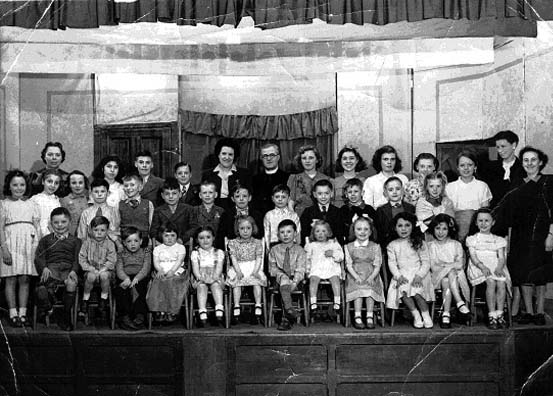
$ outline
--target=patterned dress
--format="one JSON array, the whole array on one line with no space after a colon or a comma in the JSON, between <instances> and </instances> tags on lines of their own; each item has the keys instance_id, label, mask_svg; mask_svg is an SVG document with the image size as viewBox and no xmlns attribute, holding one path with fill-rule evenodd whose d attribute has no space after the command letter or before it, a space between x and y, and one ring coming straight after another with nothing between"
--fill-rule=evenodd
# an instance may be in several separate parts
<instances>
[{"instance_id":1,"label":"patterned dress","mask_svg":"<svg viewBox=\"0 0 553 396\"><path fill-rule=\"evenodd\" d=\"M241 238L237 238L229 241L228 246L228 250L233 262L237 262L243 275L242 279L238 279L233 265L228 269L228 275L227 284L232 287L243 286L266 286L267 282L266 276L263 272L263 266L262 263L255 277L254 272L257 260L262 262L263 249L261 240L252 238L245 240Z\"/></svg>"},{"instance_id":2,"label":"patterned dress","mask_svg":"<svg viewBox=\"0 0 553 396\"><path fill-rule=\"evenodd\" d=\"M361 244L357 241L346 244L345 254L345 258L347 266L352 266L356 273L360 276L363 282L359 285L352 276L348 273L346 280L346 301L352 301L358 298L370 297L379 302L384 302L384 287L380 275L377 276L374 283L369 284L366 280L370 274L374 271L375 267L381 265L382 261L381 247L370 240L367 244Z\"/></svg>"},{"instance_id":3,"label":"patterned dress","mask_svg":"<svg viewBox=\"0 0 553 396\"><path fill-rule=\"evenodd\" d=\"M40 215L38 206L30 200L15 200L8 198L1 201L0 214L1 212L0 220L4 225L6 244L11 255L12 259L12 265L8 266L2 262L0 265L0 277L7 277L21 275L37 275L36 269L34 263L35 252L39 241L37 229L34 226L39 224Z\"/></svg>"},{"instance_id":4,"label":"patterned dress","mask_svg":"<svg viewBox=\"0 0 553 396\"><path fill-rule=\"evenodd\" d=\"M218 262L224 262L225 258L222 250L213 247L208 250L201 248L192 251L191 258L192 263L198 264L200 273L205 279L201 281L194 278L192 281L192 285L195 289L201 284L211 285L218 282L222 284L223 282L223 275L216 277L214 275Z\"/></svg>"}]
</instances>

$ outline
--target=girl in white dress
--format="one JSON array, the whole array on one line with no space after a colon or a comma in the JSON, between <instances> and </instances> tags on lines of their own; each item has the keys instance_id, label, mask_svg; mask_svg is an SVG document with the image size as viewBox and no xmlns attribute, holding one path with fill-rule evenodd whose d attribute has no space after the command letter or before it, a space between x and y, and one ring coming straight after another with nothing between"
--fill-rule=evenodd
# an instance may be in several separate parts
<instances>
[{"instance_id":1,"label":"girl in white dress","mask_svg":"<svg viewBox=\"0 0 553 396\"><path fill-rule=\"evenodd\" d=\"M438 214L431 223L429 228L435 238L428 243L431 269L431 278L434 289L442 289L442 315L440 319L440 327L445 328L451 328L450 315L452 296L459 313L464 316L470 313L465 301L470 299L470 292L467 279L464 272L465 262L465 257L463 248L460 242L454 239L456 234L456 226L455 221L451 216L444 214Z\"/></svg>"},{"instance_id":2,"label":"girl in white dress","mask_svg":"<svg viewBox=\"0 0 553 396\"><path fill-rule=\"evenodd\" d=\"M507 242L504 238L491 233L491 229L494 223L490 210L486 208L481 208L476 212L475 219L476 226L479 232L466 238L466 244L469 250L470 258L467 273L469 279L473 287L486 281L486 300L488 308L488 327L492 329L505 328L507 324L503 316L503 311L505 303L506 291L510 294L511 282L510 276L506 264L506 255L505 253Z\"/></svg>"},{"instance_id":3,"label":"girl in white dress","mask_svg":"<svg viewBox=\"0 0 553 396\"><path fill-rule=\"evenodd\" d=\"M433 323L429 311L427 301L434 301L434 289L431 282L428 249L423 236L416 224L416 216L410 213L404 212L395 216L392 223L392 227L395 231L397 238L387 245L388 266L393 277L390 283L386 303L387 308L398 309L400 300L403 301L414 317L414 328L433 328Z\"/></svg>"},{"instance_id":4,"label":"girl in white dress","mask_svg":"<svg viewBox=\"0 0 553 396\"><path fill-rule=\"evenodd\" d=\"M312 311L317 310L317 297L318 287L321 280L329 280L332 288L334 299L333 309L328 312L334 317L341 307L340 286L340 280L342 277L342 270L341 263L344 258L344 254L340 245L333 237L330 225L326 221L320 220L314 220L311 233L309 240L305 247L307 259L307 265L306 272L309 277L310 301Z\"/></svg>"},{"instance_id":5,"label":"girl in white dress","mask_svg":"<svg viewBox=\"0 0 553 396\"><path fill-rule=\"evenodd\" d=\"M23 326L28 322L26 317L30 277L37 275L34 263L35 250L41 237L39 220L40 220L39 208L33 201L25 199L30 191L30 186L26 176L21 170L11 170L6 176L4 186L4 195L6 199L1 202L0 211L0 241L2 253L2 261L0 265L0 277L5 280L5 294L8 306L10 322L14 327ZM15 289L19 286L18 294Z\"/></svg>"},{"instance_id":6,"label":"girl in white dress","mask_svg":"<svg viewBox=\"0 0 553 396\"><path fill-rule=\"evenodd\" d=\"M55 194L59 187L61 182L61 176L57 170L53 169L48 169L43 174L42 181L43 187L43 191L31 197L30 200L36 204L39 208L40 214L40 223L41 235L44 236L50 234L49 224L50 220L50 215L53 209L61 206L59 198Z\"/></svg>"}]
</instances>

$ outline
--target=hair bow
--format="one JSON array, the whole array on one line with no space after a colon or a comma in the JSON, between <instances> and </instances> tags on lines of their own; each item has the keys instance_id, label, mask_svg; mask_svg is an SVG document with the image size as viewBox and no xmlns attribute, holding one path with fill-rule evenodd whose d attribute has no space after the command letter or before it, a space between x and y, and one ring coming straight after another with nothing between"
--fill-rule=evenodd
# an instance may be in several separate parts
<instances>
[{"instance_id":1,"label":"hair bow","mask_svg":"<svg viewBox=\"0 0 553 396\"><path fill-rule=\"evenodd\" d=\"M353 223L358 219L361 217L365 218L371 222L372 220L368 214L364 213L360 214L362 215L360 217L357 213L353 215L352 219L352 223Z\"/></svg>"}]
</instances>

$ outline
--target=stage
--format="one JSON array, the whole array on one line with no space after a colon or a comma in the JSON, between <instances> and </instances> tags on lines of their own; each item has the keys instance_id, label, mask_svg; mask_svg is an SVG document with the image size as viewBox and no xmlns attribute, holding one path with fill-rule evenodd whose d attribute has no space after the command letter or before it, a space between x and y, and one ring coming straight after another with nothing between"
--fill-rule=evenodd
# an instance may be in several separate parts
<instances>
[{"instance_id":1,"label":"stage","mask_svg":"<svg viewBox=\"0 0 553 396\"><path fill-rule=\"evenodd\" d=\"M504 331L491 331L482 325L471 327L456 325L452 330L416 330L406 324L367 331L348 329L336 324L318 323L307 328L300 325L285 333L276 330L243 324L229 329L213 328L186 330L178 325L133 333L105 328L84 328L82 322L76 331L64 334L54 325L49 329L40 323L36 331L7 328L3 319L4 332L0 358L0 395L118 395L249 395L414 395L458 395L512 395L517 393L530 374L553 354L553 327L520 326ZM553 367L538 373L524 388L524 395L550 395L553 391Z\"/></svg>"}]
</instances>

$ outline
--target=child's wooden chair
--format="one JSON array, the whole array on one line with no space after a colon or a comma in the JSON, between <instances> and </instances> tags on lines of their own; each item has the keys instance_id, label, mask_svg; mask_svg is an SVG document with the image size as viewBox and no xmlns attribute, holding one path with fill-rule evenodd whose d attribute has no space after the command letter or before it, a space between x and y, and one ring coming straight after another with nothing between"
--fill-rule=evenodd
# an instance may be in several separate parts
<instances>
[{"instance_id":1,"label":"child's wooden chair","mask_svg":"<svg viewBox=\"0 0 553 396\"><path fill-rule=\"evenodd\" d=\"M64 307L62 296L60 299L60 293L61 295L66 287L60 284L55 291L55 297L56 299L52 305L52 309L50 313L46 313L45 319L45 323L46 327L50 327L50 314L56 309L63 309ZM78 296L78 287L75 293L74 303L71 312L71 322L74 329L76 329L78 312L78 305L79 301ZM38 311L38 307L35 301L33 309L33 329L37 330Z\"/></svg>"},{"instance_id":2,"label":"child's wooden chair","mask_svg":"<svg viewBox=\"0 0 553 396\"><path fill-rule=\"evenodd\" d=\"M320 280L317 295L317 307L321 306L326 307L329 312L333 307L334 303L333 299L329 297L332 293L332 286L329 280ZM341 313L337 315L336 320L338 324L345 323L346 308L345 299L345 289L344 280L340 278L340 287L341 307L342 305ZM310 320L311 323L314 323L315 318L311 309L309 298L308 299L308 305ZM341 273L345 273L344 264L344 260L340 261ZM305 237L305 247L309 242L309 237ZM309 280L307 280L307 290L309 290ZM310 297L310 292L308 292L308 296Z\"/></svg>"},{"instance_id":3,"label":"child's wooden chair","mask_svg":"<svg viewBox=\"0 0 553 396\"><path fill-rule=\"evenodd\" d=\"M306 327L309 327L310 323L308 300L309 293L306 289L306 283L305 280L299 283L297 288L291 294L293 303L296 302L294 308L301 314L303 314ZM269 300L268 307L269 307L267 327L272 327L274 320L274 313L277 311L283 312L281 300L281 307L277 307L275 303L275 297L280 295L279 287L274 277L268 277L268 284L267 293L269 296ZM301 319L301 315L296 319L297 323L300 323ZM268 251L266 257L267 259Z\"/></svg>"},{"instance_id":4,"label":"child's wooden chair","mask_svg":"<svg viewBox=\"0 0 553 396\"><path fill-rule=\"evenodd\" d=\"M192 286L189 290L188 299L189 297L188 306L189 312L188 317L189 329L194 328L194 316L199 313L199 309L194 307L194 301L197 300L197 294L196 290ZM230 328L230 288L223 283L222 288L223 293L224 317L225 328ZM208 304L206 308L208 314L215 314L215 306L214 302L210 307L209 303L213 298L211 290L208 287ZM226 276L229 259L225 247L225 261L223 265L222 275ZM190 262L190 278L192 275L192 266Z\"/></svg>"},{"instance_id":5,"label":"child's wooden chair","mask_svg":"<svg viewBox=\"0 0 553 396\"><path fill-rule=\"evenodd\" d=\"M380 317L380 321L381 327L385 327L385 302L375 302L374 310L377 316L377 318ZM382 263L380 273L383 283L384 293L385 297L387 292L388 286L388 279L387 272L385 267L387 266L386 257L383 252ZM345 327L351 327L351 316L354 310L352 302L351 301L346 303L345 316ZM363 307L363 310L366 311L366 307ZM343 247L346 249L346 246Z\"/></svg>"},{"instance_id":6,"label":"child's wooden chair","mask_svg":"<svg viewBox=\"0 0 553 396\"><path fill-rule=\"evenodd\" d=\"M267 318L266 287L261 287L262 309L263 315L264 327L267 327ZM255 304L255 299L246 297L244 291L244 287L242 291L241 299L239 303L240 307L247 306L253 311ZM227 260L227 268L232 264L228 250L228 239L226 236L224 239L225 252L225 256ZM232 314L232 308L235 302L232 293L232 291L229 287L229 306L228 311L231 316ZM262 246L262 250L263 264L262 268L265 268L265 254L266 242L264 238L261 239ZM229 322L230 324L230 317Z\"/></svg>"},{"instance_id":7,"label":"child's wooden chair","mask_svg":"<svg viewBox=\"0 0 553 396\"><path fill-rule=\"evenodd\" d=\"M187 244L187 249L185 261L186 265L185 273L185 277L189 280L192 272L191 267L191 255L193 247L193 238L190 238ZM191 327L189 307L188 301L188 297L189 296L185 295L181 309L181 313L184 308L184 320L186 329L190 329ZM148 330L151 330L152 326L153 318L152 312L148 310L147 317L147 322ZM190 287L189 285L188 293L190 293ZM152 281L150 279L150 284Z\"/></svg>"},{"instance_id":8,"label":"child's wooden chair","mask_svg":"<svg viewBox=\"0 0 553 396\"><path fill-rule=\"evenodd\" d=\"M99 307L100 301L101 290L99 285L95 285L91 291L90 298L88 301L87 312L84 312L84 322L85 326L89 326L90 323L94 321L91 319L94 309ZM108 323L111 329L115 329L115 318L114 299L112 293L112 287L110 286L108 293L108 305L107 307L109 315L108 316Z\"/></svg>"},{"instance_id":9,"label":"child's wooden chair","mask_svg":"<svg viewBox=\"0 0 553 396\"><path fill-rule=\"evenodd\" d=\"M471 290L470 307L470 318L469 325L471 326L475 323L477 323L477 306L487 309L487 305L485 297L485 292L486 284L484 283L479 285L473 286ZM511 313L512 296L508 294L506 290L506 294L504 311L506 311L507 321L508 326L511 327L513 326ZM512 228L508 229L507 243L505 255L505 259L507 259L510 250L511 234ZM467 259L469 257L467 253Z\"/></svg>"}]
</instances>

